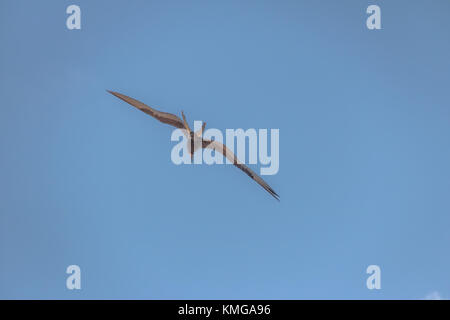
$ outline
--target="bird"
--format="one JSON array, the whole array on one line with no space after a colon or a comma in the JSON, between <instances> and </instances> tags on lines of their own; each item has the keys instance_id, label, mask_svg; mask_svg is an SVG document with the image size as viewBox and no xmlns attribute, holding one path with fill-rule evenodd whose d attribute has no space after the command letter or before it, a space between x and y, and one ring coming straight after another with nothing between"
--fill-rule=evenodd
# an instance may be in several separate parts
<instances>
[{"instance_id":1,"label":"bird","mask_svg":"<svg viewBox=\"0 0 450 320\"><path fill-rule=\"evenodd\" d=\"M194 132L190 129L183 111L181 113L183 120L173 114L157 110L135 99L120 93L109 90L105 90L109 93L147 114L155 118L161 122L183 130L183 132L186 136L187 140L187 147L192 159L195 152L199 149L209 148L221 153L235 166L245 173L256 182L278 201L280 201L280 196L259 176L238 159L232 151L223 144L215 140L203 139L203 133L206 126L206 122L202 122L202 128L196 132Z\"/></svg>"}]
</instances>

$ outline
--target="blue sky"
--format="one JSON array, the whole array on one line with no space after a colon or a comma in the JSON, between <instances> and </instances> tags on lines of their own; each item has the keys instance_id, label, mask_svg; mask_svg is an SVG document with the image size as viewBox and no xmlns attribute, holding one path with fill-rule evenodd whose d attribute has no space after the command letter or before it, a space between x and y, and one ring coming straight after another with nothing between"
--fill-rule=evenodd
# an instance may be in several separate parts
<instances>
[{"instance_id":1,"label":"blue sky","mask_svg":"<svg viewBox=\"0 0 450 320\"><path fill-rule=\"evenodd\" d=\"M249 299L419 299L435 293L444 298L450 297L450 195L450 124L449 1L438 1L38 1L3 0L0 4L0 151L0 298L81 299ZM106 93L105 89L116 90L178 115L184 110L189 121L204 120L212 128L280 128L280 173L264 178L282 196L279 203L239 170L230 166L175 166L170 160L172 130ZM366 7L372 3L381 6L382 30L369 31L366 27ZM66 267L74 264L81 266L82 290L66 290ZM71 3L81 6L82 30L66 29L66 9ZM375 263L381 267L381 290L366 289L366 267Z\"/></svg>"}]
</instances>

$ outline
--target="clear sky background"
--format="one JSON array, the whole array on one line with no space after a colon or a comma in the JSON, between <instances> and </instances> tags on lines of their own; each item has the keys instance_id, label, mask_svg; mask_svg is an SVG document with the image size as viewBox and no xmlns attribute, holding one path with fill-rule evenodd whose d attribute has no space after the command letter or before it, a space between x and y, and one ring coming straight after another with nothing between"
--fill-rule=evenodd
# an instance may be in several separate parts
<instances>
[{"instance_id":1,"label":"clear sky background","mask_svg":"<svg viewBox=\"0 0 450 320\"><path fill-rule=\"evenodd\" d=\"M450 1L172 1L33 1L1 0L0 11L0 298L85 299L97 298L152 299L353 299L420 299L432 294L450 298L450 71ZM175 165L170 161L171 129L107 93L105 89L116 90L177 115L183 109L192 126L194 120L206 120L209 128L280 128L280 172L264 178L281 195L280 203L233 166ZM73 263L82 267L82 290L66 290L66 268ZM366 7L372 3L381 6L382 30L371 31L366 28ZM72 3L82 7L82 30L66 29L66 7ZM381 290L366 289L366 268L373 263L381 267Z\"/></svg>"}]
</instances>

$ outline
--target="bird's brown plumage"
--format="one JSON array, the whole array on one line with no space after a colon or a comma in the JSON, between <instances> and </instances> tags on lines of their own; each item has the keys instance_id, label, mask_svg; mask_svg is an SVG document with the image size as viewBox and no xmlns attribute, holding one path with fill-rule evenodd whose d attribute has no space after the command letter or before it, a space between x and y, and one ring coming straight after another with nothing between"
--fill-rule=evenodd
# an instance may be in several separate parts
<instances>
[{"instance_id":1,"label":"bird's brown plumage","mask_svg":"<svg viewBox=\"0 0 450 320\"><path fill-rule=\"evenodd\" d=\"M180 118L173 114L156 110L137 100L117 92L106 90L110 93L142 111L162 122L178 128L187 130L189 133L189 137L191 137L191 130L187 124L185 116L182 113L184 122ZM217 141L208 140L200 138L198 139L202 139L202 148L209 148L221 153L232 163L260 185L276 199L279 201L279 196L262 178L241 162L239 160L229 148ZM201 135L204 130L205 124L204 122L200 135ZM192 154L195 151L193 146L191 146ZM193 135L198 134L192 132Z\"/></svg>"},{"instance_id":2,"label":"bird's brown plumage","mask_svg":"<svg viewBox=\"0 0 450 320\"><path fill-rule=\"evenodd\" d=\"M179 128L183 129L185 128L182 120L174 114L158 111L137 100L117 92L106 90L110 93L126 102L140 110L150 115L162 122L173 126Z\"/></svg>"},{"instance_id":3,"label":"bird's brown plumage","mask_svg":"<svg viewBox=\"0 0 450 320\"><path fill-rule=\"evenodd\" d=\"M228 160L238 168L244 172L251 178L257 182L260 185L276 199L279 201L279 195L259 176L239 160L232 151L223 144L217 141L214 141L203 139L202 146L203 148L207 148L212 149L223 154Z\"/></svg>"}]
</instances>

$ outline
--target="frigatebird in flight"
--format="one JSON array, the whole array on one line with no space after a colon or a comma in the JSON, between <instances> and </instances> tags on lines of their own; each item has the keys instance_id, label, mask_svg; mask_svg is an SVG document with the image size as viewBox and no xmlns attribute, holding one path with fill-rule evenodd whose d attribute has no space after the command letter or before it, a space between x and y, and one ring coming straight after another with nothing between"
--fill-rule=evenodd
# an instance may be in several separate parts
<instances>
[{"instance_id":1,"label":"frigatebird in flight","mask_svg":"<svg viewBox=\"0 0 450 320\"><path fill-rule=\"evenodd\" d=\"M202 127L199 131L193 132L188 125L184 114L182 111L183 122L177 115L156 110L137 100L117 92L106 90L111 94L119 98L140 110L162 122L183 130L188 140L187 146L192 158L196 150L203 148L208 148L220 152L232 163L260 185L276 199L279 201L279 195L259 176L239 160L230 149L220 142L213 140L203 139L202 135L207 123L203 122Z\"/></svg>"}]
</instances>

